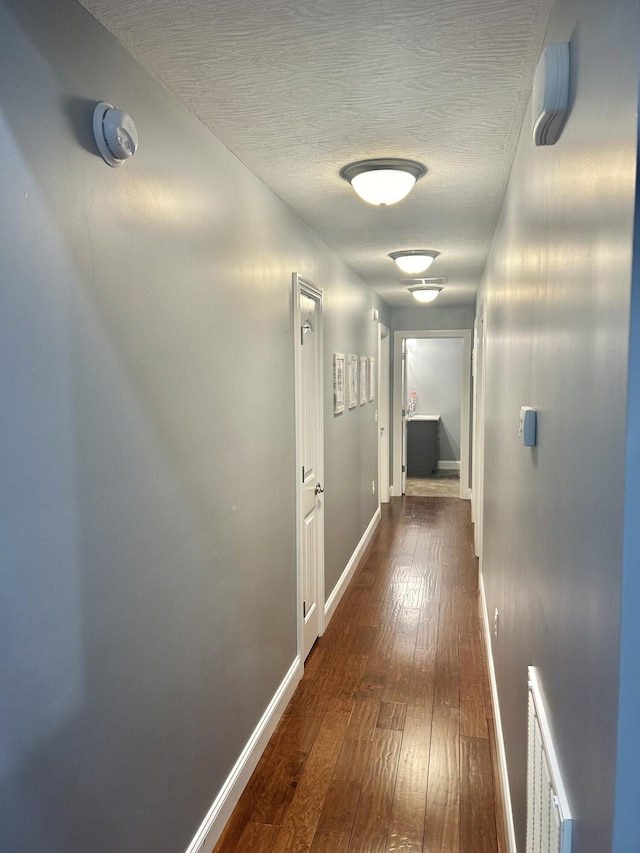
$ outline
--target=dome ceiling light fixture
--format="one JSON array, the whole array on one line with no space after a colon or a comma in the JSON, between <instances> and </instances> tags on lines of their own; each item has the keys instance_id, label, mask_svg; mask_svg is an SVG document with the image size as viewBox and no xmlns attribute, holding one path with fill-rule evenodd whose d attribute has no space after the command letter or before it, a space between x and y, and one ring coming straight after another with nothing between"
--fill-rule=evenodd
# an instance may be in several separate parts
<instances>
[{"instance_id":1,"label":"dome ceiling light fixture","mask_svg":"<svg viewBox=\"0 0 640 853\"><path fill-rule=\"evenodd\" d=\"M421 303L429 303L435 300L443 289L442 285L446 283L449 279L443 278L405 280L405 284L411 285L407 288L415 300Z\"/></svg>"},{"instance_id":2,"label":"dome ceiling light fixture","mask_svg":"<svg viewBox=\"0 0 640 853\"><path fill-rule=\"evenodd\" d=\"M440 253L432 250L418 249L412 250L403 250L390 253L389 257L393 259L401 270L408 274L418 274L426 271L437 257Z\"/></svg>"},{"instance_id":3,"label":"dome ceiling light fixture","mask_svg":"<svg viewBox=\"0 0 640 853\"><path fill-rule=\"evenodd\" d=\"M406 197L413 187L416 181L427 173L427 169L424 165L416 161L399 158L376 158L354 162L342 168L340 172L341 177L350 183L357 194L365 201L374 205L385 206L394 204Z\"/></svg>"}]
</instances>

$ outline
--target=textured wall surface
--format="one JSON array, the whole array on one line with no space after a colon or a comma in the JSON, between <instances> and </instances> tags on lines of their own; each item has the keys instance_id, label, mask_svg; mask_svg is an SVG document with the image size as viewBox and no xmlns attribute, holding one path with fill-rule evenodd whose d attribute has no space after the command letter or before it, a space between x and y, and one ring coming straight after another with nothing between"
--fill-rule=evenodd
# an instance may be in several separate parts
<instances>
[{"instance_id":1,"label":"textured wall surface","mask_svg":"<svg viewBox=\"0 0 640 853\"><path fill-rule=\"evenodd\" d=\"M497 219L552 0L284 0L188 0L83 0L84 5L146 66L370 284L395 306L412 304L387 253L396 249L424 247L441 251L432 274L450 277L442 301L457 305L474 299ZM425 163L430 170L403 204L382 210L363 203L339 176L340 168L355 160L379 156L409 157Z\"/></svg>"},{"instance_id":2,"label":"textured wall surface","mask_svg":"<svg viewBox=\"0 0 640 853\"><path fill-rule=\"evenodd\" d=\"M388 324L384 305L327 246L162 87L75 0L4 0L0 5L0 130L2 203L0 207L0 383L3 405L0 537L3 543L0 630L0 848L4 853L92 851L178 851L186 848L296 655L295 482L291 273L297 271L326 290L325 382L330 390L331 347L375 353L374 306ZM370 405L338 423L327 417L327 473L334 493L327 493L327 575L337 579L378 505L369 485L377 473L376 432ZM127 107L139 127L140 153L120 170L111 169L98 157L91 132L93 108L101 98ZM356 463L341 475L344 455Z\"/></svg>"},{"instance_id":3,"label":"textured wall surface","mask_svg":"<svg viewBox=\"0 0 640 853\"><path fill-rule=\"evenodd\" d=\"M559 0L552 14L547 41L571 41L571 115L555 147L535 149L525 121L480 296L486 306L487 374L483 572L490 614L500 611L500 636L493 643L519 851L525 847L526 665L538 666L570 801L577 819L574 853L601 853L612 849L621 594L627 363L633 215L636 168L638 87L638 4L632 0L618 0L613 6L593 0ZM524 448L516 433L521 405L535 406L539 413L538 447ZM616 849L627 853L638 846L623 844Z\"/></svg>"}]
</instances>

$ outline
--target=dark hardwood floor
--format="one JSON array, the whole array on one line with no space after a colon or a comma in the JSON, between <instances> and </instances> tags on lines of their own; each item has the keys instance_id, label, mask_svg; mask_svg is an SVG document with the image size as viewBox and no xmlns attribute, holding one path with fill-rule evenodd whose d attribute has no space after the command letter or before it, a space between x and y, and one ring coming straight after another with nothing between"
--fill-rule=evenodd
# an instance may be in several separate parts
<instances>
[{"instance_id":1,"label":"dark hardwood floor","mask_svg":"<svg viewBox=\"0 0 640 853\"><path fill-rule=\"evenodd\" d=\"M469 503L455 498L403 497L384 507L381 523L324 636L318 640L307 661L304 676L215 849L215 853L267 853L285 851L388 853L502 853L506 850L492 714L477 589L478 566L474 555Z\"/></svg>"}]
</instances>

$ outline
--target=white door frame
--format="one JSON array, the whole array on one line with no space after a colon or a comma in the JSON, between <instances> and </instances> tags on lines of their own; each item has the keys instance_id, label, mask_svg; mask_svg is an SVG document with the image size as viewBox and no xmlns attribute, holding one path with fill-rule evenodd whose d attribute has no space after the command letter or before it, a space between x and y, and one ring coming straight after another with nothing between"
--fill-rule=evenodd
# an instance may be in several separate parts
<instances>
[{"instance_id":1,"label":"white door frame","mask_svg":"<svg viewBox=\"0 0 640 853\"><path fill-rule=\"evenodd\" d=\"M297 635L298 655L303 663L305 658L304 645L303 578L302 536L303 512L303 498L302 465L300 447L300 437L303 423L301 394L299 390L301 386L301 356L299 342L301 333L300 304L299 296L302 293L318 302L318 327L316 331L318 346L318 371L316 392L318 396L318 421L315 433L317 442L318 476L320 482L324 484L324 454L323 355L323 295L321 290L303 278L296 272L292 274L293 331L295 389L296 473L296 552L297 574ZM315 578L318 616L318 637L324 632L324 499L317 501L318 547Z\"/></svg>"},{"instance_id":2,"label":"white door frame","mask_svg":"<svg viewBox=\"0 0 640 853\"><path fill-rule=\"evenodd\" d=\"M393 394L393 495L402 495L402 431L404 426L402 416L402 341L408 339L424 339L461 338L462 344L461 436L460 449L461 454L460 477L460 498L469 499L471 495L469 486L470 430L471 359L471 330L424 330L420 331L394 331L394 369Z\"/></svg>"},{"instance_id":3,"label":"white door frame","mask_svg":"<svg viewBox=\"0 0 640 853\"><path fill-rule=\"evenodd\" d=\"M481 302L474 324L473 391L474 407L473 427L472 500L472 519L474 523L474 536L475 552L480 560L480 570L482 570L483 516L484 480L484 429L485 399L485 305Z\"/></svg>"},{"instance_id":4,"label":"white door frame","mask_svg":"<svg viewBox=\"0 0 640 853\"><path fill-rule=\"evenodd\" d=\"M378 483L379 503L388 503L390 499L390 485L389 481L390 459L390 428L389 405L390 339L390 329L379 322L378 327L378 355L377 359L378 367L377 386L378 408Z\"/></svg>"}]
</instances>

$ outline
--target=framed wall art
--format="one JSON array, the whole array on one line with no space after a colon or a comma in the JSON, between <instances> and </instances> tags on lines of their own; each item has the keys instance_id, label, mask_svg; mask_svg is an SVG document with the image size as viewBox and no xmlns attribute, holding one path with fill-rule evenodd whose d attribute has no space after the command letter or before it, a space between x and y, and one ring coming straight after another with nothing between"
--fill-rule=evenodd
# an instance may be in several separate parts
<instances>
[{"instance_id":1,"label":"framed wall art","mask_svg":"<svg viewBox=\"0 0 640 853\"><path fill-rule=\"evenodd\" d=\"M356 407L358 398L358 355L348 354L348 405L349 409Z\"/></svg>"},{"instance_id":2,"label":"framed wall art","mask_svg":"<svg viewBox=\"0 0 640 853\"><path fill-rule=\"evenodd\" d=\"M369 370L368 374L369 382L369 401L375 400L376 392L376 384L377 380L376 375L376 357L369 357Z\"/></svg>"},{"instance_id":3,"label":"framed wall art","mask_svg":"<svg viewBox=\"0 0 640 853\"><path fill-rule=\"evenodd\" d=\"M333 353L333 387L334 415L343 412L345 408L345 370L346 366L344 353Z\"/></svg>"},{"instance_id":4,"label":"framed wall art","mask_svg":"<svg viewBox=\"0 0 640 853\"><path fill-rule=\"evenodd\" d=\"M360 405L366 404L368 400L368 358L361 356L360 359Z\"/></svg>"}]
</instances>

